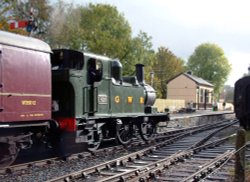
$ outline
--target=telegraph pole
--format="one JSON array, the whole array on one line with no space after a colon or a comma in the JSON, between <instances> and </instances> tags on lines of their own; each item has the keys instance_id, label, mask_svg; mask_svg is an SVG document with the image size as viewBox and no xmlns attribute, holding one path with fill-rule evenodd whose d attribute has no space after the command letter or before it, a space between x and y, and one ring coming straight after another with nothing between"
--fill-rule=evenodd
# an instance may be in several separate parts
<instances>
[{"instance_id":1,"label":"telegraph pole","mask_svg":"<svg viewBox=\"0 0 250 182\"><path fill-rule=\"evenodd\" d=\"M154 72L152 70L150 73L151 85L153 87Z\"/></svg>"}]
</instances>

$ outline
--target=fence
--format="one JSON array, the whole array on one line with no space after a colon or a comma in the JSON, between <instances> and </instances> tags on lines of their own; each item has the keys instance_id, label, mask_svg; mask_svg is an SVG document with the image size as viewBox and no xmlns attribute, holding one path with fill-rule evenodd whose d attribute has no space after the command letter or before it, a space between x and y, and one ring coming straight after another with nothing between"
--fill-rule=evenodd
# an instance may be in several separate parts
<instances>
[{"instance_id":1,"label":"fence","mask_svg":"<svg viewBox=\"0 0 250 182\"><path fill-rule=\"evenodd\" d=\"M156 99L156 101L154 105L156 108L157 106L158 111L161 112L162 112L167 108L171 111L169 112L174 112L180 109L185 107L185 100L178 100L162 99Z\"/></svg>"}]
</instances>

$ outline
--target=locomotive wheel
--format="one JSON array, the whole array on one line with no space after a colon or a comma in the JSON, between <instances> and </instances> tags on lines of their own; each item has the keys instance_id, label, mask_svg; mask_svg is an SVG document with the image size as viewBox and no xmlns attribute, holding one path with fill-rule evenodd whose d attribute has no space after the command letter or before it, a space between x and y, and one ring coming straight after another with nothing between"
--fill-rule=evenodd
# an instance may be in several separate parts
<instances>
[{"instance_id":1,"label":"locomotive wheel","mask_svg":"<svg viewBox=\"0 0 250 182\"><path fill-rule=\"evenodd\" d=\"M132 127L130 123L125 123L127 122L123 123L120 119L118 123L117 122L116 130L116 134L118 142L123 145L129 145L127 144L131 143L133 137L133 133L131 127Z\"/></svg>"},{"instance_id":2,"label":"locomotive wheel","mask_svg":"<svg viewBox=\"0 0 250 182\"><path fill-rule=\"evenodd\" d=\"M150 121L146 122L142 122L139 126L140 136L141 134L142 139L146 141L151 140L153 139L156 133L156 125Z\"/></svg>"},{"instance_id":3,"label":"locomotive wheel","mask_svg":"<svg viewBox=\"0 0 250 182\"><path fill-rule=\"evenodd\" d=\"M90 143L88 145L88 151L93 152L95 151L100 147L102 138L102 134L101 133L97 133L97 131L95 131L94 134L94 140Z\"/></svg>"},{"instance_id":4,"label":"locomotive wheel","mask_svg":"<svg viewBox=\"0 0 250 182\"><path fill-rule=\"evenodd\" d=\"M15 160L18 154L18 153L17 149L14 150L16 150L14 154L11 154L10 150L9 149L10 145L9 147L9 144L4 143L0 143L0 149L1 147L0 154L0 168L6 167L12 164Z\"/></svg>"}]
</instances>

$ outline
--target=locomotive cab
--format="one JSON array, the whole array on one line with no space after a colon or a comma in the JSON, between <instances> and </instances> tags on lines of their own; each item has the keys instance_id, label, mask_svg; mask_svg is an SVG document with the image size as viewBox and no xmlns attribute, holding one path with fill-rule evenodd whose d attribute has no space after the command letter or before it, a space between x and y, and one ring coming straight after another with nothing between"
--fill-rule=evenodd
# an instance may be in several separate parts
<instances>
[{"instance_id":1,"label":"locomotive cab","mask_svg":"<svg viewBox=\"0 0 250 182\"><path fill-rule=\"evenodd\" d=\"M52 76L52 109L53 113L52 114L53 118L58 117L74 117L75 115L75 90L73 85L70 80L70 75L81 74L81 70L83 69L84 63L83 59L83 55L81 52L70 50L53 50L53 54L51 54Z\"/></svg>"}]
</instances>

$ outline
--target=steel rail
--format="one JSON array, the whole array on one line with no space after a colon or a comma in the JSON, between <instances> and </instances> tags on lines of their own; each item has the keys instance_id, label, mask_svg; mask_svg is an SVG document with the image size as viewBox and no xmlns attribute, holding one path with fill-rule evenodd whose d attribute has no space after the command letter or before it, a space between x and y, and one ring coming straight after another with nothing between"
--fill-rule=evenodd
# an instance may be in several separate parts
<instances>
[{"instance_id":1,"label":"steel rail","mask_svg":"<svg viewBox=\"0 0 250 182\"><path fill-rule=\"evenodd\" d=\"M113 175L110 173L100 172L105 169L110 169L112 165L113 166L115 167L118 165L124 166L127 161L132 161L136 159L140 159L143 155L146 155L153 150L168 145L166 144L172 143L177 140L181 138L196 132L198 132L198 129L193 131L192 132L188 131L184 134L182 134L159 144L154 145L153 147L149 147L138 152L133 153L126 156L103 163L92 167L75 172L49 180L46 182L67 181L73 180L75 179L88 176L89 174L97 172L101 175ZM193 154L193 150L190 150L185 152L181 152L165 159L161 160L159 160L148 165L142 167L129 170L120 174L117 174L101 180L99 181L113 181L117 180L119 181L126 176L130 175L128 174L134 175L138 175L143 171L153 170L156 167L160 165L163 166L167 166L167 164L172 163L181 159L184 157L187 157ZM209 126L213 128L218 127L219 126L212 125L214 126ZM203 127L202 130L208 129L207 127ZM224 125L220 126L223 127Z\"/></svg>"}]
</instances>

